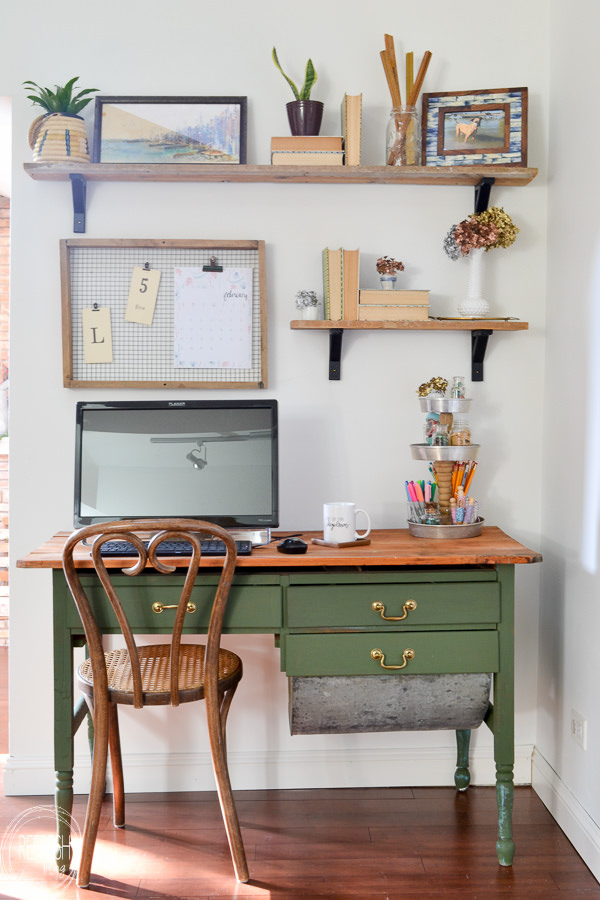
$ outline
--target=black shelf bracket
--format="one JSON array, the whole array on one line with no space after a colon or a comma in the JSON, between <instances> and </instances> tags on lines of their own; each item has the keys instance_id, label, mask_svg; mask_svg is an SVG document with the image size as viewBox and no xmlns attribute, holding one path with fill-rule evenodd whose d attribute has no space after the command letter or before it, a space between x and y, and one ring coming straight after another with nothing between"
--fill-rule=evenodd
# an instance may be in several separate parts
<instances>
[{"instance_id":1,"label":"black shelf bracket","mask_svg":"<svg viewBox=\"0 0 600 900\"><path fill-rule=\"evenodd\" d=\"M339 328L334 328L329 330L329 380L341 380L341 361L342 347L343 329Z\"/></svg>"},{"instance_id":2,"label":"black shelf bracket","mask_svg":"<svg viewBox=\"0 0 600 900\"><path fill-rule=\"evenodd\" d=\"M484 380L483 371L483 367L487 346L489 336L492 334L492 330L473 330L471 333L471 358L472 364L471 381L475 382Z\"/></svg>"},{"instance_id":3,"label":"black shelf bracket","mask_svg":"<svg viewBox=\"0 0 600 900\"><path fill-rule=\"evenodd\" d=\"M491 189L495 182L495 177L484 177L475 185L474 192L474 212L475 214L483 212L488 208Z\"/></svg>"},{"instance_id":4,"label":"black shelf bracket","mask_svg":"<svg viewBox=\"0 0 600 900\"><path fill-rule=\"evenodd\" d=\"M73 231L76 233L85 233L86 227L86 180L84 176L78 173L71 173L69 177L72 185L73 207L74 218L73 223Z\"/></svg>"}]
</instances>

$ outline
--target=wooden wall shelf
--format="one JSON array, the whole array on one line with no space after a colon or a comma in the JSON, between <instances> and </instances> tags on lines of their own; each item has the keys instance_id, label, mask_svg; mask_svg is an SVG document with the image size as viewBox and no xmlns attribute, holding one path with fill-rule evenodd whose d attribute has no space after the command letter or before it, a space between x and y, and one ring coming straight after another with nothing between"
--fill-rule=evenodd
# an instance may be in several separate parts
<instances>
[{"instance_id":1,"label":"wooden wall shelf","mask_svg":"<svg viewBox=\"0 0 600 900\"><path fill-rule=\"evenodd\" d=\"M426 185L471 185L476 191L475 209L485 208L491 184L515 186L529 184L537 174L538 169L506 166L406 167L378 166L335 166L319 167L251 165L173 164L43 163L27 163L23 167L32 179L46 181L70 181L72 185L74 213L74 233L85 233L86 187L88 181L147 182L264 183Z\"/></svg>"},{"instance_id":2,"label":"wooden wall shelf","mask_svg":"<svg viewBox=\"0 0 600 900\"><path fill-rule=\"evenodd\" d=\"M232 183L249 182L285 183L289 182L338 184L359 183L452 185L475 185L484 177L492 177L497 185L523 185L529 183L537 174L538 169L504 166L409 167L374 166L303 166L180 164L125 164L91 163L66 164L50 163L24 163L24 170L35 180L56 181L68 181L73 174L79 175L89 181L214 182Z\"/></svg>"},{"instance_id":3,"label":"wooden wall shelf","mask_svg":"<svg viewBox=\"0 0 600 900\"><path fill-rule=\"evenodd\" d=\"M446 319L432 317L425 321L399 321L373 322L316 320L293 320L290 324L291 330L329 331L329 380L341 380L341 360L342 338L344 330L461 331L471 331L471 381L483 381L483 365L489 337L495 331L518 331L527 330L529 326L528 322L512 319Z\"/></svg>"}]
</instances>

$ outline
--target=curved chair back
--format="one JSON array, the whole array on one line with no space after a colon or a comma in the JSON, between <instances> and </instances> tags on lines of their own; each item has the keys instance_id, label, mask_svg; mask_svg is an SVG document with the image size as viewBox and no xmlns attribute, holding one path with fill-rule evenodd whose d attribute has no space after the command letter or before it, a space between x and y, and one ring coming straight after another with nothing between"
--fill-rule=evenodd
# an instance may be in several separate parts
<instances>
[{"instance_id":1,"label":"curved chair back","mask_svg":"<svg viewBox=\"0 0 600 900\"><path fill-rule=\"evenodd\" d=\"M170 574L183 567L187 568L184 584L177 602L171 637L170 666L170 701L173 706L179 705L179 681L181 636L202 553L199 536L223 540L225 549L219 580L214 597L206 641L205 675L215 672L212 687L216 690L218 656L225 610L236 564L237 554L235 541L225 529L204 521L181 519L146 519L117 521L86 526L73 533L66 542L63 552L63 567L66 579L78 609L85 632L92 667L96 693L107 691L106 667L101 632L80 578L80 561L74 560L74 550L82 542L94 539L90 549L91 560L115 615L126 643L130 661L135 707L140 709L144 704L140 658L126 612L113 583L114 574L137 575L150 567L163 574ZM126 540L134 546L137 553L125 567L107 566L106 559L102 554L103 545L112 540ZM159 546L164 540L188 540L192 548L192 556L179 558L176 566L165 562L157 553ZM208 694L211 687L207 681L204 686ZM142 539L143 534L150 535L149 539Z\"/></svg>"}]
</instances>

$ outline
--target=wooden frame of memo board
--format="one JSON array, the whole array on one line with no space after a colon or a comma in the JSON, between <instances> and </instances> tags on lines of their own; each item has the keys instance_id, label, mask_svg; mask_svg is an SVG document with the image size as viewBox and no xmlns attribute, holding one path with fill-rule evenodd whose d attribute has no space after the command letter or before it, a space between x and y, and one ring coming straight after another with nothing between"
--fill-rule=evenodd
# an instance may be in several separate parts
<instances>
[{"instance_id":1,"label":"wooden frame of memo board","mask_svg":"<svg viewBox=\"0 0 600 900\"><path fill-rule=\"evenodd\" d=\"M65 387L204 388L263 388L267 386L267 313L265 247L264 240L189 240L71 239L60 241L63 357L63 382ZM159 272L155 306L150 325L126 318L135 270ZM84 312L97 311L109 316L112 362L91 362L86 357L83 329ZM251 284L251 296L214 288L211 274L223 271L225 277L246 279L246 285ZM194 276L206 291L209 303L199 304L201 290L195 281L190 293L185 294L186 274ZM187 356L174 345L185 338L196 342L191 350L186 344ZM244 296L242 300L226 303L228 298Z\"/></svg>"}]
</instances>

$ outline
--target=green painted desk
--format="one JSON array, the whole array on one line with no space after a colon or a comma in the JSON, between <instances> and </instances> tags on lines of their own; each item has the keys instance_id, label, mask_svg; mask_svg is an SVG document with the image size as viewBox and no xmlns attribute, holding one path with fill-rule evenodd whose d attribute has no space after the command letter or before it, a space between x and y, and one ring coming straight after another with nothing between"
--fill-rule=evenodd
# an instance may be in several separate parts
<instances>
[{"instance_id":1,"label":"green painted desk","mask_svg":"<svg viewBox=\"0 0 600 900\"><path fill-rule=\"evenodd\" d=\"M281 669L289 676L387 675L399 679L405 674L493 673L493 703L484 719L494 735L498 813L497 855L502 866L513 863L512 818L514 749L514 565L541 562L541 557L494 527L485 527L479 537L463 540L425 540L412 537L407 530L373 531L370 545L335 550L309 542L318 534L304 534L310 546L306 555L284 555L276 551L276 543L254 550L252 556L240 558L225 621L225 632L274 634L280 649ZM58 866L68 867L70 860L69 824L73 793L73 736L86 715L83 703L73 707L73 648L83 644L82 626L62 574L61 554L66 534L60 533L17 563L20 568L51 568L53 580L54 657L54 704L56 799L59 836ZM118 575L121 598L137 605L133 623L138 633L158 633L170 630L165 621L170 612L155 613L151 605L156 601L169 602L170 590L178 574L162 575L152 569L135 579ZM187 633L201 633L206 629L208 610L206 586L215 578L216 559L204 559L195 590L196 612L189 614ZM88 588L108 634L117 629L93 570L88 551L82 548L77 559L82 569L90 569ZM468 731L457 732L458 758L455 781L460 789L468 787ZM126 560L110 560L115 569L127 564ZM372 656L373 649L382 651L383 657Z\"/></svg>"}]
</instances>

